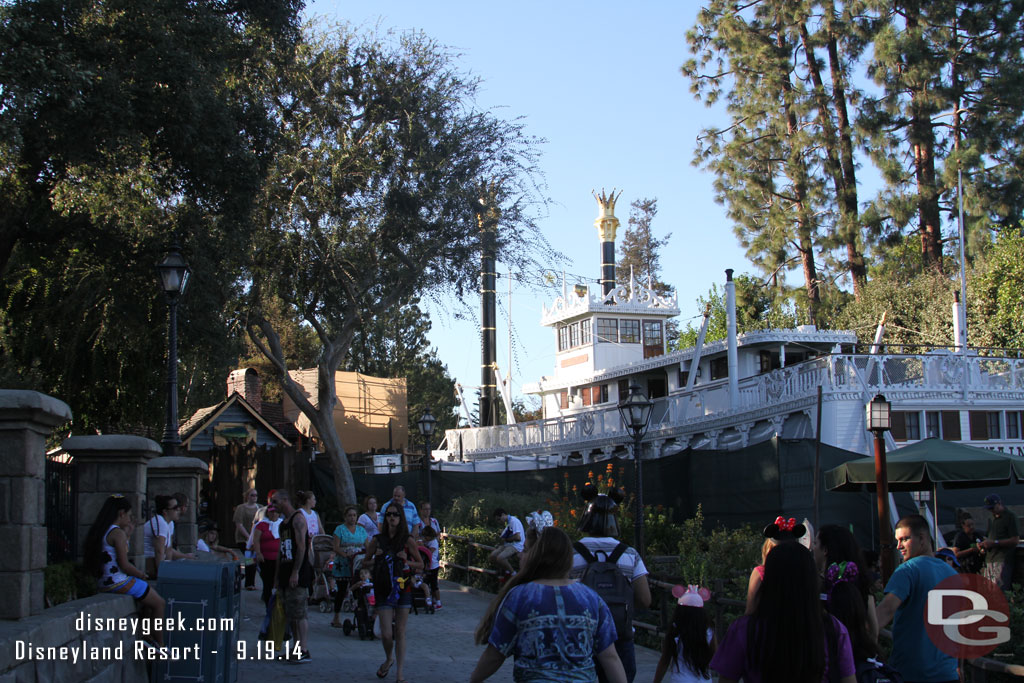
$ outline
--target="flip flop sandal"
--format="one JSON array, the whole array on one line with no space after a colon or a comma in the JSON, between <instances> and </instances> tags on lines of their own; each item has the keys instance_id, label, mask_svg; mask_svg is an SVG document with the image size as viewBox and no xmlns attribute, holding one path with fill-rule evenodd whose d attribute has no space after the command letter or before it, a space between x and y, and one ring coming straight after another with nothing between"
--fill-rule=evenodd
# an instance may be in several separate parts
<instances>
[{"instance_id":1,"label":"flip flop sandal","mask_svg":"<svg viewBox=\"0 0 1024 683\"><path fill-rule=\"evenodd\" d=\"M386 678L393 663L393 659L392 661L388 661L381 665L376 672L376 676L381 679Z\"/></svg>"}]
</instances>

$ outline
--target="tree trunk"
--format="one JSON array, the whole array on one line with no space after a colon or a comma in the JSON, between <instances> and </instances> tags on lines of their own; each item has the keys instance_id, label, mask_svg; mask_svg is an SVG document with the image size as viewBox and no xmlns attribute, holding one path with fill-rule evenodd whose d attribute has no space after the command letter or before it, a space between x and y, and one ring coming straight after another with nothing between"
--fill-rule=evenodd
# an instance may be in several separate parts
<instances>
[{"instance_id":1,"label":"tree trunk","mask_svg":"<svg viewBox=\"0 0 1024 683\"><path fill-rule=\"evenodd\" d=\"M918 195L918 209L919 229L923 259L926 267L932 267L941 273L943 269L942 256L939 201L939 194L935 184L934 135L930 118L926 113L927 86L922 84L918 87L909 86L911 91L909 140L914 154L914 164ZM916 1L906 3L906 26L909 33L917 28L920 11L920 7Z\"/></svg>"},{"instance_id":2,"label":"tree trunk","mask_svg":"<svg viewBox=\"0 0 1024 683\"><path fill-rule=\"evenodd\" d=\"M806 23L800 23L801 38L807 58L808 69L814 88L820 129L825 157L825 168L833 183L839 215L839 236L847 251L847 267L853 281L855 299L859 298L866 278L863 256L856 245L859 228L858 209L856 199L856 179L852 175L852 158L851 163L851 178L847 177L837 152L842 147L829 112L829 100L821 74L820 66L811 43ZM837 109L845 110L845 102L835 104ZM834 36L829 37L834 48ZM852 178L853 186L848 185Z\"/></svg>"},{"instance_id":3,"label":"tree trunk","mask_svg":"<svg viewBox=\"0 0 1024 683\"><path fill-rule=\"evenodd\" d=\"M832 85L832 102L835 108L837 135L839 141L840 161L844 184L844 190L839 199L840 204L851 218L847 243L848 264L853 282L855 300L859 300L867 282L867 270L863 252L856 240L861 230L858 203L858 194L851 128L847 105L846 84L846 72L838 53L838 39L835 24L835 12L833 2L828 0L824 7L828 40L827 47Z\"/></svg>"},{"instance_id":4,"label":"tree trunk","mask_svg":"<svg viewBox=\"0 0 1024 683\"><path fill-rule=\"evenodd\" d=\"M796 217L798 243L808 300L808 309L812 324L816 322L817 311L820 306L820 295L814 259L814 219L806 203L808 175L802 150L796 148L794 140L797 133L797 119L788 99L788 95L793 89L787 73L782 75L781 83L782 89L786 94L783 99L783 113L786 121L788 137L787 143L788 149L786 164L786 174L793 185L793 200ZM780 30L776 42L781 49L786 48L786 43Z\"/></svg>"}]
</instances>

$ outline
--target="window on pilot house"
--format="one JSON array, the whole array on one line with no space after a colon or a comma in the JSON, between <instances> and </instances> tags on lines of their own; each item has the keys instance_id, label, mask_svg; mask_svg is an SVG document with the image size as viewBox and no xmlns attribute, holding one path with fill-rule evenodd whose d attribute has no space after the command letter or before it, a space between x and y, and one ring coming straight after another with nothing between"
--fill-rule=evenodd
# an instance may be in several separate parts
<instances>
[{"instance_id":1,"label":"window on pilot house","mask_svg":"<svg viewBox=\"0 0 1024 683\"><path fill-rule=\"evenodd\" d=\"M583 345L589 345L591 342L591 320L588 319L580 321L580 343Z\"/></svg>"},{"instance_id":2,"label":"window on pilot house","mask_svg":"<svg viewBox=\"0 0 1024 683\"><path fill-rule=\"evenodd\" d=\"M563 325L558 327L558 351L566 351L569 347L569 335L568 326Z\"/></svg>"},{"instance_id":3,"label":"window on pilot house","mask_svg":"<svg viewBox=\"0 0 1024 683\"><path fill-rule=\"evenodd\" d=\"M640 320L621 320L619 326L619 339L620 343L641 343L640 328Z\"/></svg>"},{"instance_id":4,"label":"window on pilot house","mask_svg":"<svg viewBox=\"0 0 1024 683\"><path fill-rule=\"evenodd\" d=\"M572 323L569 327L569 342L570 348L574 348L579 346L580 342L579 337L579 323Z\"/></svg>"},{"instance_id":5,"label":"window on pilot house","mask_svg":"<svg viewBox=\"0 0 1024 683\"><path fill-rule=\"evenodd\" d=\"M598 342L618 343L619 339L618 332L618 319L597 318L597 332Z\"/></svg>"}]
</instances>

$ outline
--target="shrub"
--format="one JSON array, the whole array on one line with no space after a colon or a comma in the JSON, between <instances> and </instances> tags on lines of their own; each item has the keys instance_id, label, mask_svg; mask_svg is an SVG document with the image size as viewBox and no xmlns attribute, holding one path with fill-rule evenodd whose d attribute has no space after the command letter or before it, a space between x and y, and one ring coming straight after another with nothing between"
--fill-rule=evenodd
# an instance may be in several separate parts
<instances>
[{"instance_id":1,"label":"shrub","mask_svg":"<svg viewBox=\"0 0 1024 683\"><path fill-rule=\"evenodd\" d=\"M47 607L52 607L59 604L95 594L96 590L96 579L86 574L81 566L70 561L57 564L49 565L44 569L44 598Z\"/></svg>"},{"instance_id":2,"label":"shrub","mask_svg":"<svg viewBox=\"0 0 1024 683\"><path fill-rule=\"evenodd\" d=\"M678 572L684 584L695 584L714 589L717 579L722 581L722 597L745 601L747 584L751 570L760 563L760 549L764 539L761 533L748 525L732 530L719 526L709 533L705 532L702 508L699 504L695 516L683 522L681 526L681 539L677 546L679 557Z\"/></svg>"},{"instance_id":3,"label":"shrub","mask_svg":"<svg viewBox=\"0 0 1024 683\"><path fill-rule=\"evenodd\" d=\"M495 523L492 516L495 509L501 507L525 523L525 515L539 509L546 509L544 497L493 490L482 490L454 498L450 506L436 515L446 528L460 527L481 528L495 528ZM500 528L493 533L500 533ZM491 538L492 543L497 539Z\"/></svg>"}]
</instances>

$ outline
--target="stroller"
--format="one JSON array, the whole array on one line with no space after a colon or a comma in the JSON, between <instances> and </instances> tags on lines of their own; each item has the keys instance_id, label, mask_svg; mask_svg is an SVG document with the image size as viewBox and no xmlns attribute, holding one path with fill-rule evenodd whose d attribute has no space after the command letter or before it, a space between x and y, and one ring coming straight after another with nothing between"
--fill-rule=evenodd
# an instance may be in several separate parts
<instances>
[{"instance_id":1,"label":"stroller","mask_svg":"<svg viewBox=\"0 0 1024 683\"><path fill-rule=\"evenodd\" d=\"M364 555L358 554L352 558L352 571L353 579L349 586L348 592L342 604L342 610L353 613L353 619L346 618L343 623L343 632L347 637L354 632L358 632L360 640L369 639L374 639L372 624L372 620L374 612L374 603L373 586L370 572L361 568Z\"/></svg>"},{"instance_id":2,"label":"stroller","mask_svg":"<svg viewBox=\"0 0 1024 683\"><path fill-rule=\"evenodd\" d=\"M320 612L325 613L330 612L332 608L331 601L331 592L328 577L334 568L333 552L334 548L334 537L326 534L319 534L312 537L312 563L314 570L314 574L309 603L318 605Z\"/></svg>"},{"instance_id":3,"label":"stroller","mask_svg":"<svg viewBox=\"0 0 1024 683\"><path fill-rule=\"evenodd\" d=\"M428 602L429 588L427 584L423 580L422 574L418 574L413 577L413 597L412 612L418 615L420 610L424 610L428 614L433 614L435 610L433 606L432 602ZM431 561L431 552L427 547L420 545L418 549L425 568L429 568Z\"/></svg>"}]
</instances>

